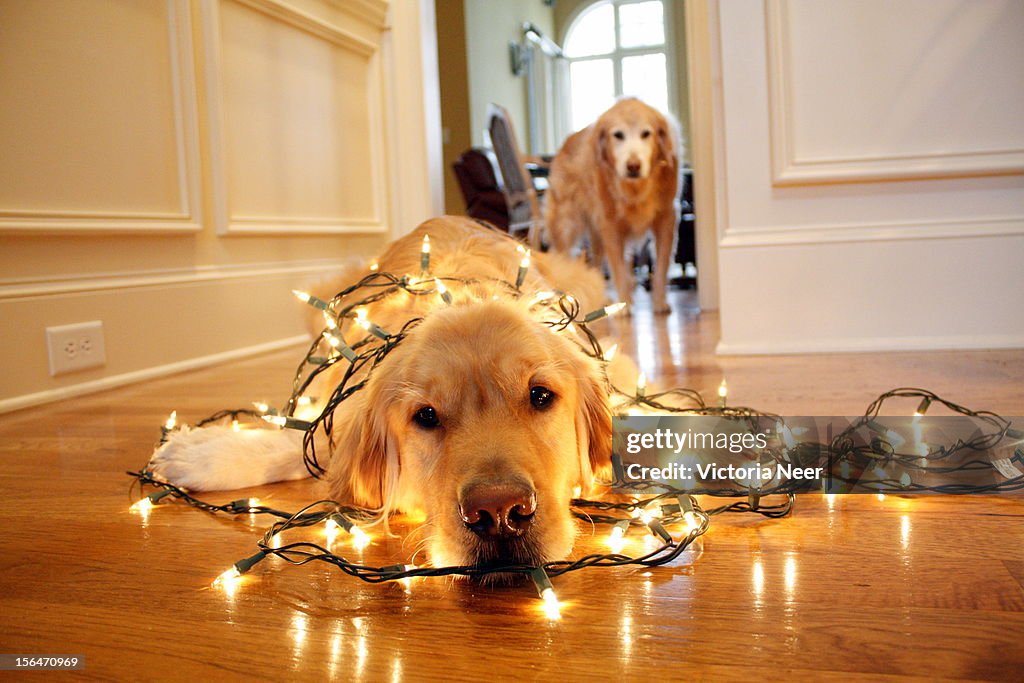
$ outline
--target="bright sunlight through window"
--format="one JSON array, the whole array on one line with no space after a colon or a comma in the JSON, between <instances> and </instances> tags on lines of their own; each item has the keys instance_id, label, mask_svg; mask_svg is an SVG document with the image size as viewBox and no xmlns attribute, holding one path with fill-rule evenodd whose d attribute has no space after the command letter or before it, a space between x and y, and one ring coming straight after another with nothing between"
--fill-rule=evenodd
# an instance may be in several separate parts
<instances>
[{"instance_id":1,"label":"bright sunlight through window","mask_svg":"<svg viewBox=\"0 0 1024 683\"><path fill-rule=\"evenodd\" d=\"M666 46L665 9L662 0L604 0L587 7L573 22L566 35L564 51L569 61L571 116L573 130L578 130L590 124L620 96L636 96L662 111L668 112L668 58Z\"/></svg>"}]
</instances>

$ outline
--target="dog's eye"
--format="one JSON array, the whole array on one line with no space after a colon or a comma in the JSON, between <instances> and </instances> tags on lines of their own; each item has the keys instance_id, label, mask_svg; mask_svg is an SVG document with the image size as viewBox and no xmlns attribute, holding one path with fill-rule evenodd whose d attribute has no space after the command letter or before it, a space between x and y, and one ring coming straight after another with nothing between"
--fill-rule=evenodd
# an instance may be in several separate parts
<instances>
[{"instance_id":1,"label":"dog's eye","mask_svg":"<svg viewBox=\"0 0 1024 683\"><path fill-rule=\"evenodd\" d=\"M542 386L535 386L530 389L530 398L532 406L538 410L548 408L555 398L555 394L550 390Z\"/></svg>"},{"instance_id":2,"label":"dog's eye","mask_svg":"<svg viewBox=\"0 0 1024 683\"><path fill-rule=\"evenodd\" d=\"M417 411L413 416L413 420L422 427L428 429L432 429L440 426L440 421L436 411L432 406L425 406Z\"/></svg>"},{"instance_id":3,"label":"dog's eye","mask_svg":"<svg viewBox=\"0 0 1024 683\"><path fill-rule=\"evenodd\" d=\"M648 138L651 134L651 130L643 130L641 134L641 138L644 139Z\"/></svg>"},{"instance_id":4,"label":"dog's eye","mask_svg":"<svg viewBox=\"0 0 1024 683\"><path fill-rule=\"evenodd\" d=\"M615 131L613 134L616 139L620 140L620 141L625 139L625 135L623 131Z\"/></svg>"}]
</instances>

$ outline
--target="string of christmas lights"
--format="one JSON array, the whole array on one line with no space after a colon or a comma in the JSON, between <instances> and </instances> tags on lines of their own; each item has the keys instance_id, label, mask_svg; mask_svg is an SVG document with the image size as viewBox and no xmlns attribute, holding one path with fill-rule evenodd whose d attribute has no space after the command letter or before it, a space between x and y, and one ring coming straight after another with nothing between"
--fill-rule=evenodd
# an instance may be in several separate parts
<instances>
[{"instance_id":1,"label":"string of christmas lights","mask_svg":"<svg viewBox=\"0 0 1024 683\"><path fill-rule=\"evenodd\" d=\"M242 499L219 505L203 501L186 490L155 478L147 469L128 473L141 485L156 489L131 507L142 513L173 499L209 513L267 515L280 519L267 529L254 554L242 559L214 580L215 585L228 587L269 555L295 565L321 561L369 584L453 575L479 577L490 574L527 575L532 579L549 617L558 618L558 601L549 577L591 567L656 566L672 562L709 528L710 517L725 513L754 513L770 518L783 518L792 512L799 483L785 480L774 486L698 491L713 496L747 496L742 500L704 511L690 490L678 489L656 480L627 480L621 456L613 454L613 481L599 482L614 493L633 496L623 500L572 499L571 512L578 518L610 528L608 540L612 553L594 553L572 560L554 561L538 567L524 565L425 567L407 563L376 567L356 563L330 550L335 536L343 529L357 548L366 545L370 535L358 524L378 521L377 512L323 500L292 513L264 506L257 499ZM932 486L904 478L853 479L843 474L843 466L857 465L858 471L895 464L930 474L993 469L993 463L976 458L948 466L957 453L988 449L1005 440L1024 438L1006 419L989 411L973 411L922 389L902 388L887 392L871 403L863 416L827 444L799 442L778 416L746 407L729 405L726 381L719 386L717 405L709 405L698 391L682 388L648 394L645 375L641 374L632 393L609 386L617 411L628 414L633 411L718 417L747 422L751 429L762 419L775 423L776 444L764 450L758 460L807 464L827 458L837 479L878 491L960 493L1017 490L1024 488L1024 475L985 485L947 484ZM294 295L323 314L325 328L310 346L295 373L290 397L280 411L258 402L255 409L223 410L198 422L197 427L229 421L240 430L239 417L260 418L271 425L303 431L303 460L314 478L325 473L317 457L315 435L321 430L331 444L334 413L345 400L364 388L375 367L423 320L414 316L397 330L385 330L368 319L367 306L402 292L415 297L437 296L448 306L454 302L448 286L459 284L464 291L481 284L499 288L515 299L527 295L521 290L530 266L530 252L524 248L514 282L433 276L430 272L430 241L425 235L421 252L421 276L398 276L371 266L369 274L327 301L297 290ZM950 445L905 454L897 449L904 443L876 420L886 400L918 398L918 419L936 402L956 413L984 421L992 430ZM530 293L529 306L554 333L567 333L584 353L606 364L613 358L616 346L605 351L589 325L623 309L622 303L583 313L576 298L560 292L543 291ZM319 376L338 365L344 371L318 414L310 419L295 416L298 409L313 402L306 392ZM638 558L620 553L628 532L644 528L662 543ZM328 547L305 540L282 544L282 537L292 530L323 525ZM161 429L161 445L173 430L182 428L173 412ZM344 322L366 334L349 345L341 328ZM764 506L762 496L784 494L783 502ZM1024 464L1024 446L1017 447L1010 459ZM876 436L866 441L857 436L865 426ZM684 530L674 536L668 529L679 526Z\"/></svg>"}]
</instances>

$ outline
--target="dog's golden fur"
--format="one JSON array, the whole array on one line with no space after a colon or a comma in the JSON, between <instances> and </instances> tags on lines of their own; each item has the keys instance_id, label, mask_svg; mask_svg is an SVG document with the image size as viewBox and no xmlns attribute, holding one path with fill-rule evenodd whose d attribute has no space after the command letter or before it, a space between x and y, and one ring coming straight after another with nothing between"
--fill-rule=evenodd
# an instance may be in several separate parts
<instances>
[{"instance_id":1,"label":"dog's golden fur","mask_svg":"<svg viewBox=\"0 0 1024 683\"><path fill-rule=\"evenodd\" d=\"M656 258L652 280L652 299L654 312L666 313L669 309L666 299L668 270L673 251L677 220L677 200L679 192L679 143L674 124L659 112L637 99L627 98L619 101L588 127L567 138L552 163L546 200L545 225L554 248L566 254L584 235L589 236L592 260L600 267L606 255L619 298L631 304L633 285L632 268L623 255L627 244L650 230L654 233Z\"/></svg>"},{"instance_id":2,"label":"dog's golden fur","mask_svg":"<svg viewBox=\"0 0 1024 683\"><path fill-rule=\"evenodd\" d=\"M464 218L445 217L429 221L391 245L377 262L382 272L419 274L422 237L429 234L432 251L430 266L432 276L478 280L476 285L447 284L454 303L446 306L439 295L417 296L400 293L366 307L368 319L393 332L414 316L425 318L371 373L367 387L342 404L335 416L335 444L327 470L334 499L382 510L421 511L426 514L430 554L436 564L469 564L496 561L537 562L565 556L571 548L575 529L568 510L573 487L588 489L594 472L609 465L612 426L602 368L563 333L555 333L530 311L529 296L516 300L498 280L514 281L522 255L515 240ZM536 491L536 514L529 531L504 548L483 542L468 529L460 513L460 495L473 484L521 481ZM556 254L534 254L522 291L558 290L574 293L586 311L602 305L602 283L598 275L584 264ZM530 403L530 389L535 386L548 387L557 397L550 409L538 411ZM435 408L442 425L427 430L413 422L413 415L425 405ZM325 297L370 273L362 269L322 288ZM350 343L366 333L343 330Z\"/></svg>"},{"instance_id":3,"label":"dog's golden fur","mask_svg":"<svg viewBox=\"0 0 1024 683\"><path fill-rule=\"evenodd\" d=\"M528 295L517 299L503 281L514 282L522 256L513 238L464 218L444 217L427 222L390 245L378 261L380 271L418 276L423 235L431 239L430 275L475 280L475 284L448 283L454 302L448 306L435 291L419 296L399 290L365 307L366 317L389 332L398 332L409 319L423 318L369 373L354 378L367 384L339 405L334 414L331 444L318 436L318 454L335 501L377 509L383 521L391 511L424 512L427 549L436 565L511 563L536 564L568 555L575 533L568 506L575 486L588 490L594 474L610 466L611 421L604 369L571 339L572 330L555 331L541 320L561 316L541 315L530 299L537 290L561 290L575 295L586 312L603 304L603 281L593 269L558 254L535 254L522 289ZM299 434L291 430L232 430L229 426L175 431L149 462L158 478L197 490L238 488L305 476ZM472 526L461 509L467 490L518 486L529 494L529 522L507 534L484 534ZM362 266L317 289L325 300L371 273ZM336 366L322 376L306 395L330 397L339 380ZM428 429L413 418L425 406L434 408L441 424ZM539 410L531 400L531 388L550 389L555 398ZM367 334L347 320L340 331L351 345ZM356 290L347 301L358 301L381 290ZM318 311L312 325L315 335L322 332L324 320ZM432 279L422 287L432 291Z\"/></svg>"}]
</instances>

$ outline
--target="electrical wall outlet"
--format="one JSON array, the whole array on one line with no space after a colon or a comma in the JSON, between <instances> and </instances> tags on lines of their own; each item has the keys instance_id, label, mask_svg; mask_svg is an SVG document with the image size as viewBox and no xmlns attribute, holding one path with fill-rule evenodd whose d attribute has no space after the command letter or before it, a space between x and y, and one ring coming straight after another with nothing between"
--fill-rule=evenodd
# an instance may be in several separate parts
<instances>
[{"instance_id":1,"label":"electrical wall outlet","mask_svg":"<svg viewBox=\"0 0 1024 683\"><path fill-rule=\"evenodd\" d=\"M51 377L84 369L102 366L106 363L104 338L101 320L46 328L46 333Z\"/></svg>"}]
</instances>

